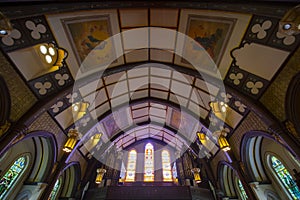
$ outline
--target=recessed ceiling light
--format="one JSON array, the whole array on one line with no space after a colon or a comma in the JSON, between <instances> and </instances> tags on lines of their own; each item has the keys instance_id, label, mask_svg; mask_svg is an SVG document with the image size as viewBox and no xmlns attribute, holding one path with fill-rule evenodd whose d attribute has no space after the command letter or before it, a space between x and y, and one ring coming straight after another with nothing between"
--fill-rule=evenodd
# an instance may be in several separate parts
<instances>
[{"instance_id":1,"label":"recessed ceiling light","mask_svg":"<svg viewBox=\"0 0 300 200\"><path fill-rule=\"evenodd\" d=\"M42 45L40 47L40 51L42 54L46 54L47 53L47 49L46 46Z\"/></svg>"},{"instance_id":2,"label":"recessed ceiling light","mask_svg":"<svg viewBox=\"0 0 300 200\"><path fill-rule=\"evenodd\" d=\"M55 55L55 51L53 47L49 47L48 50L50 55L53 56Z\"/></svg>"},{"instance_id":3,"label":"recessed ceiling light","mask_svg":"<svg viewBox=\"0 0 300 200\"><path fill-rule=\"evenodd\" d=\"M50 55L46 55L45 58L46 58L46 62L50 64L52 61L52 57Z\"/></svg>"}]
</instances>

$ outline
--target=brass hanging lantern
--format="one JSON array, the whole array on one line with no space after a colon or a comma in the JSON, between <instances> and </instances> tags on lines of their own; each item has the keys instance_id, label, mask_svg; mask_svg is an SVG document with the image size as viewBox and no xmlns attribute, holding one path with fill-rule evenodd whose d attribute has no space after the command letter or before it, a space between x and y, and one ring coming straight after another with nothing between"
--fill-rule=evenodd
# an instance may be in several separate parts
<instances>
[{"instance_id":1,"label":"brass hanging lantern","mask_svg":"<svg viewBox=\"0 0 300 200\"><path fill-rule=\"evenodd\" d=\"M225 113L227 109L228 105L225 103L221 101L221 102L216 101L214 102L210 102L209 105L212 109L213 113Z\"/></svg>"},{"instance_id":2,"label":"brass hanging lantern","mask_svg":"<svg viewBox=\"0 0 300 200\"><path fill-rule=\"evenodd\" d=\"M223 134L221 134L218 139L218 142L221 150L222 149L224 151L229 151L231 149L229 144L226 138Z\"/></svg>"},{"instance_id":3,"label":"brass hanging lantern","mask_svg":"<svg viewBox=\"0 0 300 200\"><path fill-rule=\"evenodd\" d=\"M73 116L75 120L75 121L83 117L87 112L87 110L90 104L88 103L90 102L79 102L72 104L72 108Z\"/></svg>"},{"instance_id":4,"label":"brass hanging lantern","mask_svg":"<svg viewBox=\"0 0 300 200\"><path fill-rule=\"evenodd\" d=\"M77 130L75 129L70 129L68 133L68 139L64 146L63 151L67 152L67 153L71 152L74 148L78 139L79 134Z\"/></svg>"},{"instance_id":5,"label":"brass hanging lantern","mask_svg":"<svg viewBox=\"0 0 300 200\"><path fill-rule=\"evenodd\" d=\"M201 182L200 169L201 168L195 168L191 169L191 170L194 176L194 179L196 183L200 183Z\"/></svg>"},{"instance_id":6,"label":"brass hanging lantern","mask_svg":"<svg viewBox=\"0 0 300 200\"><path fill-rule=\"evenodd\" d=\"M37 45L38 51L40 56L43 60L49 67L50 68L49 71L55 71L62 67L63 67L63 63L66 58L67 58L68 54L68 53L65 49L58 47L52 43L46 44L47 43L43 43L45 44Z\"/></svg>"},{"instance_id":7,"label":"brass hanging lantern","mask_svg":"<svg viewBox=\"0 0 300 200\"><path fill-rule=\"evenodd\" d=\"M197 132L197 135L200 141L202 141L206 140L206 134L202 132Z\"/></svg>"},{"instance_id":8,"label":"brass hanging lantern","mask_svg":"<svg viewBox=\"0 0 300 200\"><path fill-rule=\"evenodd\" d=\"M98 168L97 170L97 174L95 182L96 184L100 184L102 182L104 174L106 173L106 170L102 168Z\"/></svg>"}]
</instances>

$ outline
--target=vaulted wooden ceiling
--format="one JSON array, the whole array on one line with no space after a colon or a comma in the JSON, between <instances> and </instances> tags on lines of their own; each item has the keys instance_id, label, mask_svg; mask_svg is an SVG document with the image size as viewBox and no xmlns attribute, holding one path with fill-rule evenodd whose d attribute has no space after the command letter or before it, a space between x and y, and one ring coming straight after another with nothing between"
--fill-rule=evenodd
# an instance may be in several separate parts
<instances>
[{"instance_id":1,"label":"vaulted wooden ceiling","mask_svg":"<svg viewBox=\"0 0 300 200\"><path fill-rule=\"evenodd\" d=\"M110 3L96 3L60 4L38 4L33 5L36 12L30 12L25 3L23 10L8 4L6 10L2 8L1 11L11 17L11 22L14 28L10 35L1 38L0 45L4 53L13 64L38 101L44 101L55 96L55 103L46 111L67 135L68 130L76 127L80 129L83 137L79 150L85 155L89 154L83 147L95 133L104 133L99 143L109 143L117 145L117 148L125 148L137 141L146 138L154 138L180 149L196 141L196 131L203 131L214 144L216 139L215 131L224 128L230 136L248 113L248 108L235 96L225 91L224 84L255 100L259 100L268 87L299 45L300 36L288 36L278 33L278 22L289 7L281 7L274 3L264 12L265 4L246 4L234 13L232 9L237 5L220 3L218 6L208 2L202 3L198 2L186 3L175 1L165 1L162 7L158 7L159 3L123 2L119 8L114 0ZM66 50L68 54L62 67L55 71L50 71L49 67L40 55L39 47L51 43ZM212 115L208 102L221 99L229 105L230 114L225 118ZM72 113L72 102L85 101L90 103L88 113L80 120L74 120ZM213 155L217 152L219 146L208 147ZM88 144L88 149L97 148L97 144Z\"/></svg>"}]
</instances>

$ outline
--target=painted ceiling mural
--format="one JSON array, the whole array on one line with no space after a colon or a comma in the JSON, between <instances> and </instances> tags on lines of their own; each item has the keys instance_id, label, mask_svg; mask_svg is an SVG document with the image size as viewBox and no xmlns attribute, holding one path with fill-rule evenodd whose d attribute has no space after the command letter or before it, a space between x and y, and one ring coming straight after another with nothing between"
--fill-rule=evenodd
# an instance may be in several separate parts
<instances>
[{"instance_id":1,"label":"painted ceiling mural","mask_svg":"<svg viewBox=\"0 0 300 200\"><path fill-rule=\"evenodd\" d=\"M180 149L197 140L196 131L203 131L215 145L215 131L224 129L229 137L247 114L249 110L240 100L223 90L218 81L207 82L203 76L193 75L194 65L206 66L209 77L218 72L221 79L228 85L255 100L259 99L283 65L299 44L300 36L286 36L277 32L279 18L240 13L208 10L141 8L139 9L110 9L56 13L20 18L11 20L14 29L10 35L1 38L0 45L3 51L14 64L32 91L39 100L45 100L60 91L64 91L72 86L78 79L78 74L86 73L94 78L88 79L84 76L78 86L59 97L47 112L54 119L66 135L70 128L81 127L84 138L79 150L83 155L90 156L86 149L100 150L100 144L110 142L120 148L125 148L134 142L149 137L164 141L173 147ZM41 57L39 49L41 44L46 46L50 44L67 51L66 59L56 71L50 70ZM230 113L225 119L210 113L209 101L220 100L228 105ZM72 115L72 102L85 101L90 104L87 114L75 122ZM97 143L89 144L84 148L84 143L89 143L89 139L99 132L103 135ZM209 147L210 151L206 157L216 154L219 146ZM109 69L101 76L91 76L104 69ZM189 36L190 40L180 38L181 34ZM201 51L205 51L206 56L198 57ZM44 56L51 55L51 51L45 51ZM195 60L194 64L188 61Z\"/></svg>"}]
</instances>

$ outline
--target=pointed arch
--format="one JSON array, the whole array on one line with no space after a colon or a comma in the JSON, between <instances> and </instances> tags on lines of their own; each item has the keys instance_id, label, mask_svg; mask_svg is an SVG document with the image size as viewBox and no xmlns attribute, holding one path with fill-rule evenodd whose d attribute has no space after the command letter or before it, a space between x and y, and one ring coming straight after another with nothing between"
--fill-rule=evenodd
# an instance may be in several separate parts
<instances>
[{"instance_id":1,"label":"pointed arch","mask_svg":"<svg viewBox=\"0 0 300 200\"><path fill-rule=\"evenodd\" d=\"M162 164L163 174L163 181L172 181L171 163L171 161L170 154L168 150L163 150L161 153Z\"/></svg>"},{"instance_id":2,"label":"pointed arch","mask_svg":"<svg viewBox=\"0 0 300 200\"><path fill-rule=\"evenodd\" d=\"M238 193L241 199L243 200L247 200L248 198L248 197L244 188L241 181L237 176L235 179L235 184L238 191Z\"/></svg>"},{"instance_id":3,"label":"pointed arch","mask_svg":"<svg viewBox=\"0 0 300 200\"><path fill-rule=\"evenodd\" d=\"M300 190L298 187L291 174L281 161L274 155L269 155L269 162L270 166L272 169L274 174L277 178L278 182L288 193L292 198L293 199L298 200L296 199L300 199Z\"/></svg>"},{"instance_id":4,"label":"pointed arch","mask_svg":"<svg viewBox=\"0 0 300 200\"><path fill-rule=\"evenodd\" d=\"M224 193L225 196L228 197L233 198L237 197L237 193L234 182L235 178L235 173L234 169L227 163L225 162L220 162L218 166L218 179L220 182L221 188Z\"/></svg>"},{"instance_id":5,"label":"pointed arch","mask_svg":"<svg viewBox=\"0 0 300 200\"><path fill-rule=\"evenodd\" d=\"M145 152L144 169L144 181L146 182L150 182L154 181L154 148L152 144L151 143L147 143L145 146Z\"/></svg>"},{"instance_id":6,"label":"pointed arch","mask_svg":"<svg viewBox=\"0 0 300 200\"><path fill-rule=\"evenodd\" d=\"M55 183L55 184L52 190L48 199L49 200L56 200L59 193L59 189L60 190L62 185L62 181L60 177Z\"/></svg>"},{"instance_id":7,"label":"pointed arch","mask_svg":"<svg viewBox=\"0 0 300 200\"><path fill-rule=\"evenodd\" d=\"M127 169L125 179L126 182L134 182L135 180L136 163L137 161L137 153L135 149L131 149L133 150L130 150L128 154Z\"/></svg>"},{"instance_id":8,"label":"pointed arch","mask_svg":"<svg viewBox=\"0 0 300 200\"><path fill-rule=\"evenodd\" d=\"M19 181L28 167L29 161L29 154L24 154L20 156L10 165L10 166L1 177L0 182L0 199L6 199L7 195L11 192L13 191L13 189Z\"/></svg>"},{"instance_id":9,"label":"pointed arch","mask_svg":"<svg viewBox=\"0 0 300 200\"><path fill-rule=\"evenodd\" d=\"M250 131L252 132L245 133L242 139L240 151L242 164L243 163L244 163L247 173L252 181L268 183L270 182L266 172L262 161L263 159L261 153L261 149L262 143L264 138L268 138L274 141L274 142L278 142L268 133L267 133L260 131Z\"/></svg>"},{"instance_id":10,"label":"pointed arch","mask_svg":"<svg viewBox=\"0 0 300 200\"><path fill-rule=\"evenodd\" d=\"M76 193L77 187L80 182L81 172L80 163L78 162L70 162L72 163L68 163L68 164L65 168L61 177L62 179L62 190L60 196L60 197L67 198L74 197L75 193Z\"/></svg>"},{"instance_id":11,"label":"pointed arch","mask_svg":"<svg viewBox=\"0 0 300 200\"><path fill-rule=\"evenodd\" d=\"M242 200L246 200L249 199L244 188L240 179L235 169L228 163L224 161L220 161L218 167L218 180L220 181L220 185L222 190L224 194L224 196L231 198L237 198L237 197Z\"/></svg>"}]
</instances>

